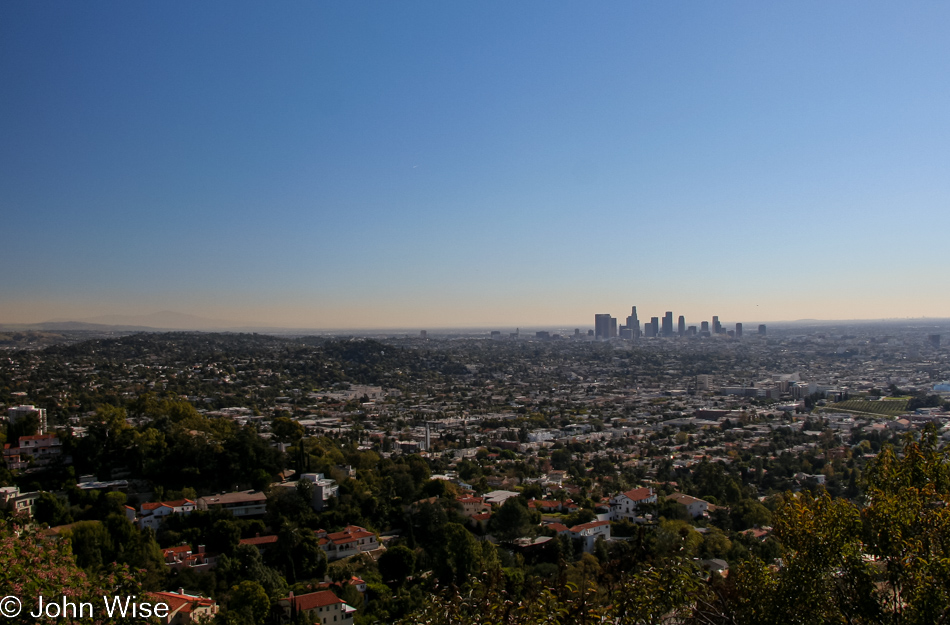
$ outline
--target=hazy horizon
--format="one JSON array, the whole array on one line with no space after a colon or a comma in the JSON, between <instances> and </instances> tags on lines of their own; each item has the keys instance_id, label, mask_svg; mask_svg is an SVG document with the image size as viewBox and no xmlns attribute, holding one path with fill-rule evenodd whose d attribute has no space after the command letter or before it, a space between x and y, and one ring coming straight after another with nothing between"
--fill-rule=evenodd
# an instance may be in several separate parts
<instances>
[{"instance_id":1,"label":"hazy horizon","mask_svg":"<svg viewBox=\"0 0 950 625\"><path fill-rule=\"evenodd\" d=\"M214 320L170 311L161 311L147 315L130 316L110 315L81 319L51 319L40 322L22 323L0 323L0 330L22 327L29 328L48 327L52 329L68 329L71 324L150 331L251 332L298 334L302 333L341 334L355 333L368 334L417 332L424 330L437 334L467 333L500 330L504 333L520 329L525 337L531 337L535 331L545 330L572 333L574 329L580 329L583 334L594 328L593 323L581 321L546 324L531 323L492 325L471 325L341 326L337 327L305 326L278 326L256 323L240 323L223 319ZM784 330L804 326L893 324L908 325L925 324L937 329L950 324L950 318L922 317L897 318L834 319L756 320L741 320L721 319L725 329L732 329L736 322L743 323L745 331L751 336L755 335L758 324L763 323L774 329ZM686 324L698 326L709 319L687 319ZM641 324L649 319L641 319Z\"/></svg>"},{"instance_id":2,"label":"hazy horizon","mask_svg":"<svg viewBox=\"0 0 950 625\"><path fill-rule=\"evenodd\" d=\"M950 318L942 235L950 229L950 40L950 4L868 2L688 5L610 2L589 7L531 2L457 5L430 2L337 4L170 3L150 4L4 3L0 12L0 205L5 235L0 250L0 325L145 315L168 311L247 326L336 329L517 327L591 326L595 312L624 318L636 304L641 322L669 310L693 324L716 315L729 322Z\"/></svg>"}]
</instances>

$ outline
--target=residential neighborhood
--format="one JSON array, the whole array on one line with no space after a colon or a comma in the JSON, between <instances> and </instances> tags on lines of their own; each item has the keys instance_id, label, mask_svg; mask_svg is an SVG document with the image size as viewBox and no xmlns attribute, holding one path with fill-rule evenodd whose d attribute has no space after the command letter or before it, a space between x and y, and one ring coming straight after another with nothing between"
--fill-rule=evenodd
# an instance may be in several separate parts
<instances>
[{"instance_id":1,"label":"residential neighborhood","mask_svg":"<svg viewBox=\"0 0 950 625\"><path fill-rule=\"evenodd\" d=\"M471 584L492 566L537 580L603 578L613 569L633 574L647 564L682 558L705 580L729 579L734 568L756 560L782 571L783 543L773 526L792 495L862 501L867 471L883 452L907 438L950 440L950 392L938 389L950 375L948 351L910 330L772 330L765 336L592 340L587 334L542 337L299 339L241 335L137 334L39 350L6 352L0 364L0 386L8 405L0 506L55 541L69 540L79 568L96 571L114 561L142 571L145 589L174 606L169 624L242 614L243 622L375 623L405 618L426 606L439 584Z\"/></svg>"}]
</instances>

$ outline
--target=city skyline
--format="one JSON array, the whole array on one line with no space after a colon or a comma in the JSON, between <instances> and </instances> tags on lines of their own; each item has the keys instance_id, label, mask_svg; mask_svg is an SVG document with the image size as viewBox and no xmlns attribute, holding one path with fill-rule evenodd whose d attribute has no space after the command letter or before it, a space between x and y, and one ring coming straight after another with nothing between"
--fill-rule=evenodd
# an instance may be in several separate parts
<instances>
[{"instance_id":1,"label":"city skyline","mask_svg":"<svg viewBox=\"0 0 950 625\"><path fill-rule=\"evenodd\" d=\"M530 340L538 330L553 332L565 339L579 332L592 338L628 338L710 337L716 334L715 325L719 320L721 336L735 333L736 338L743 337L743 326L754 335L762 335L765 327L786 330L795 328L849 326L859 327L865 324L932 324L937 328L950 323L950 317L883 318L851 319L806 319L770 321L749 319L720 321L718 315L690 318L679 314L671 335L664 335L662 325L663 317L651 317L639 322L635 305L633 315L615 317L610 313L595 313L593 322L589 319L546 324L532 323L487 325L462 325L449 323L425 325L353 326L330 327L310 326L277 326L260 323L241 323L225 319L212 319L168 311L136 316L108 315L84 319L54 319L41 322L17 323L0 322L0 331L25 330L116 330L123 331L176 330L206 332L260 332L274 334L299 335L303 333L376 335L405 332L415 333L421 331L424 339L427 330L442 334L491 334L492 338L518 337ZM602 337L598 328L598 320L602 316L607 334ZM639 333L628 336L623 331L639 326ZM651 334L651 324L655 319L657 327L656 335Z\"/></svg>"},{"instance_id":2,"label":"city skyline","mask_svg":"<svg viewBox=\"0 0 950 625\"><path fill-rule=\"evenodd\" d=\"M260 7L250 3L134 5L108 1L97 5L5 3L0 9L0 206L5 234L0 250L0 325L153 316L161 310L242 326L324 329L573 326L590 323L592 311L624 311L632 298L647 303L640 322L673 310L673 335L679 318L741 320L748 336L760 321L950 318L939 233L950 231L950 86L939 78L950 72L950 7L941 4L817 3L773 7L745 1L695 7L612 2L585 8L536 2L458 6L419 2L361 7L324 4Z\"/></svg>"}]
</instances>

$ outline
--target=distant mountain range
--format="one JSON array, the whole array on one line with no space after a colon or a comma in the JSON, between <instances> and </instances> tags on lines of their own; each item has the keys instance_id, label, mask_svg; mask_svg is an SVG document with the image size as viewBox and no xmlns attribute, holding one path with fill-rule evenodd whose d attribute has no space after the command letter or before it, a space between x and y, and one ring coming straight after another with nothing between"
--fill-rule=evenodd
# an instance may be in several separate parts
<instances>
[{"instance_id":1,"label":"distant mountain range","mask_svg":"<svg viewBox=\"0 0 950 625\"><path fill-rule=\"evenodd\" d=\"M125 332L167 330L204 331L247 331L247 327L240 327L236 322L207 318L170 311L163 311L144 315L104 315L77 320L55 319L39 323L17 324L0 324L0 329L10 330L73 331L118 331Z\"/></svg>"},{"instance_id":2,"label":"distant mountain range","mask_svg":"<svg viewBox=\"0 0 950 625\"><path fill-rule=\"evenodd\" d=\"M239 324L228 320L212 319L171 311L162 311L144 315L104 315L80 320L79 322L98 325L143 327L153 329L200 330L225 330L248 324Z\"/></svg>"}]
</instances>

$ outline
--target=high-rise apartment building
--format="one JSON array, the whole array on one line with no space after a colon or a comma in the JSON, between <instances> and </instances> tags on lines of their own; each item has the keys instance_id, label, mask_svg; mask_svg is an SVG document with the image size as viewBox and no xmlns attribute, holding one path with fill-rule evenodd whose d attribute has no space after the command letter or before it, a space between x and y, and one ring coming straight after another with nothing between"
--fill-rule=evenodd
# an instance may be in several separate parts
<instances>
[{"instance_id":1,"label":"high-rise apartment building","mask_svg":"<svg viewBox=\"0 0 950 625\"><path fill-rule=\"evenodd\" d=\"M678 318L678 330L677 332L680 337L685 336L686 332L686 326L685 317L681 315Z\"/></svg>"},{"instance_id":2,"label":"high-rise apartment building","mask_svg":"<svg viewBox=\"0 0 950 625\"><path fill-rule=\"evenodd\" d=\"M38 422L38 434L47 434L47 418L46 409L38 408L32 405L21 405L16 407L12 407L8 409L8 420L10 424L15 424L21 419L32 415L36 415Z\"/></svg>"},{"instance_id":3,"label":"high-rise apartment building","mask_svg":"<svg viewBox=\"0 0 950 625\"><path fill-rule=\"evenodd\" d=\"M739 322L738 321L735 325L735 338L740 338L742 337L743 329L743 324Z\"/></svg>"}]
</instances>

